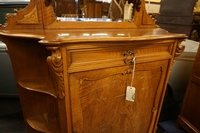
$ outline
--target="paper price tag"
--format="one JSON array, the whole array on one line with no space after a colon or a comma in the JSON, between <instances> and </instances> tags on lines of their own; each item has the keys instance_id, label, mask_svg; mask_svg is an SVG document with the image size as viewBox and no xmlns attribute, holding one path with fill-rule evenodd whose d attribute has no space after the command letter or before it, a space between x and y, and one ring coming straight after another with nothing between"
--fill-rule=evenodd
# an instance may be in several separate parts
<instances>
[{"instance_id":1,"label":"paper price tag","mask_svg":"<svg viewBox=\"0 0 200 133\"><path fill-rule=\"evenodd\" d=\"M135 87L129 86L127 86L126 93L126 100L134 102L135 98L135 89L136 91Z\"/></svg>"}]
</instances>

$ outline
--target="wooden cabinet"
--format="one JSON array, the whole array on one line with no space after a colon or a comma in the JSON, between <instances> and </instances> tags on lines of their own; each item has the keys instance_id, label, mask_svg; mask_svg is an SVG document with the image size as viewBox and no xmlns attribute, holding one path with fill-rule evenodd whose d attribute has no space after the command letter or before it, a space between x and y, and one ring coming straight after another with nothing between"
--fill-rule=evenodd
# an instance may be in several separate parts
<instances>
[{"instance_id":1,"label":"wooden cabinet","mask_svg":"<svg viewBox=\"0 0 200 133\"><path fill-rule=\"evenodd\" d=\"M199 47L195 60L193 68L193 71L190 77L190 78L186 92L183 103L182 108L177 121L180 125L181 126L189 133L199 133L200 131L200 125L199 121L200 115L200 102L199 98L200 92L200 65L199 67L200 61L200 47Z\"/></svg>"},{"instance_id":2,"label":"wooden cabinet","mask_svg":"<svg viewBox=\"0 0 200 133\"><path fill-rule=\"evenodd\" d=\"M168 49L173 46L169 44L164 44L158 47L152 46L148 43L140 44L142 48L137 48L138 43L130 43L126 42L122 43L115 42L109 43L104 42L103 44L95 43L90 46L91 48L83 49L81 47L68 51L71 58L71 64L68 69L69 77L69 90L71 99L72 123L74 132L83 132L92 133L105 131L114 133L129 132L153 132L154 130L155 122L158 116L156 115L159 108L159 100L161 97L163 85L168 66L171 61L164 59L170 56ZM124 56L121 54L124 52L129 52L125 50L136 51L137 62L134 81L133 79L133 85L136 89L136 97L134 102L125 101L126 87L131 85L131 81L133 66L133 64L125 64L123 60ZM164 58L155 59L157 53L167 53ZM153 52L152 49L156 49L160 52ZM95 48L91 47L94 45L100 45ZM152 55L149 59L148 55ZM153 60L153 62L149 62L149 60ZM70 49L69 47L64 50ZM110 47L105 47L106 45Z\"/></svg>"},{"instance_id":3,"label":"wooden cabinet","mask_svg":"<svg viewBox=\"0 0 200 133\"><path fill-rule=\"evenodd\" d=\"M151 133L156 131L156 125L159 117L159 113L162 105L161 102L163 98L168 76L175 52L178 43L176 39L165 39L149 41L141 39L137 41L123 40L123 42L113 41L83 41L74 43L67 39L62 45L52 47L47 46L47 51L43 45L50 45L44 40L39 43L33 39L20 39L11 37L12 40L4 38L10 50L10 57L17 62L13 64L18 77L18 86L21 96L21 101L27 124L36 131L51 132L59 132L60 129L63 132L78 132L76 133L84 132L91 133L105 131L114 133L131 132L135 133L142 132ZM125 101L126 87L131 85L132 74L134 65L131 61L134 56L136 57L136 67L133 81L133 85L136 89L135 102ZM123 30L127 34L131 30ZM159 28L157 32L163 32ZM16 42L14 46L12 41ZM16 33L8 33L11 35Z\"/></svg>"},{"instance_id":4,"label":"wooden cabinet","mask_svg":"<svg viewBox=\"0 0 200 133\"><path fill-rule=\"evenodd\" d=\"M142 40L134 42L123 40L123 42L113 41L107 41L91 42L92 40L85 42L69 42L66 40L62 45L54 47L47 47L47 52L44 46L31 39L24 39L12 38L12 41L6 39L10 53L11 58L16 61L13 68L19 68L14 72L18 74L18 83L21 96L23 109L27 123L30 127L38 131L49 132L53 131L56 132L66 132L67 129L78 133L82 132L91 133L105 131L114 133L131 132L137 133L141 132L155 132L161 106L161 99L163 99L167 79L175 52L174 51L178 44L176 39L170 39L147 41ZM135 102L125 101L126 87L131 85L132 74L134 65L131 61L134 56L136 57L136 67L133 81L133 85L136 89ZM49 45L48 43L41 41L42 44ZM12 45L13 41L16 41L15 45ZM47 55L48 51L50 51L51 55ZM124 33L131 31L125 30ZM156 32L162 32L161 29Z\"/></svg>"},{"instance_id":5,"label":"wooden cabinet","mask_svg":"<svg viewBox=\"0 0 200 133\"><path fill-rule=\"evenodd\" d=\"M18 17L13 16L8 19L8 25L0 28L0 39L7 45L14 71L23 112L28 132L33 133L45 132L60 133L94 133L98 132L121 133L151 133L156 132L158 120L171 68L174 58L182 53L184 48L181 44L182 40L187 37L182 34L171 34L162 29L155 26L144 10L135 10L135 18L133 22L123 22L119 23L111 22L67 22L55 21L55 16L52 15L52 7L48 6L48 1L45 1L47 5L36 5L44 0L32 0L27 9L33 9L35 12L24 10L22 16L19 11ZM126 94L126 88L132 84L136 89L134 102L125 100ZM25 18L34 14L41 11L42 15L36 16L37 21L29 21ZM136 57L136 63L132 61ZM26 11L28 15L23 16ZM144 2L142 6L144 9Z\"/></svg>"}]
</instances>

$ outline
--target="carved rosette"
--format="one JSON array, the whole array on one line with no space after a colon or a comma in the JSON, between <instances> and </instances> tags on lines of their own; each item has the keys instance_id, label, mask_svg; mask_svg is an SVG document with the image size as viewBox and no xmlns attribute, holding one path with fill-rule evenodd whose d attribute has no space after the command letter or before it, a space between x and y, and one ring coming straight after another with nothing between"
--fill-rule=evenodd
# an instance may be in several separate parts
<instances>
[{"instance_id":1,"label":"carved rosette","mask_svg":"<svg viewBox=\"0 0 200 133\"><path fill-rule=\"evenodd\" d=\"M56 47L52 47L54 48L47 48L50 49L52 51L52 55L47 57L47 62L51 70L52 75L51 75L53 80L52 80L56 89L57 94L58 98L63 99L65 96L64 82L63 69L63 64L62 57L60 51L60 49Z\"/></svg>"}]
</instances>

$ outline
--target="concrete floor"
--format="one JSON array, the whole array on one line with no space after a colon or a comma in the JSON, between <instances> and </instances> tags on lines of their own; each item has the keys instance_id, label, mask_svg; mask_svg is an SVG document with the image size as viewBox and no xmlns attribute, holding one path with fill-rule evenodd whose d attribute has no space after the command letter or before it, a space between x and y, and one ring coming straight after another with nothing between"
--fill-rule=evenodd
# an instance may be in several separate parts
<instances>
[{"instance_id":1,"label":"concrete floor","mask_svg":"<svg viewBox=\"0 0 200 133\"><path fill-rule=\"evenodd\" d=\"M25 126L25 125L24 121L20 104L19 99L20 98L0 98L0 133L27 133Z\"/></svg>"}]
</instances>

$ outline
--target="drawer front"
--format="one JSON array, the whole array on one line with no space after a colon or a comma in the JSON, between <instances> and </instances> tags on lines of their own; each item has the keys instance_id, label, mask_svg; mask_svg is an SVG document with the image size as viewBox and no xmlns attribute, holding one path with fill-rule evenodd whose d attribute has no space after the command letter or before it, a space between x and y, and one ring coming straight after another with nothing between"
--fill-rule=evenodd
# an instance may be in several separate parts
<instances>
[{"instance_id":1,"label":"drawer front","mask_svg":"<svg viewBox=\"0 0 200 133\"><path fill-rule=\"evenodd\" d=\"M87 70L104 68L111 67L127 65L131 64L134 57L136 57L137 63L149 62L158 60L169 59L172 57L172 53L171 48L172 50L173 43L164 43L154 44L148 43L144 44L138 43L134 44L128 43L129 44L124 44L120 43L122 44L111 44L106 46L106 44L99 44L98 47L92 48L87 47L85 48L79 48L73 49L70 47L66 48L67 52L67 53L70 57L68 72L84 71ZM97 43L93 45L97 46Z\"/></svg>"}]
</instances>

